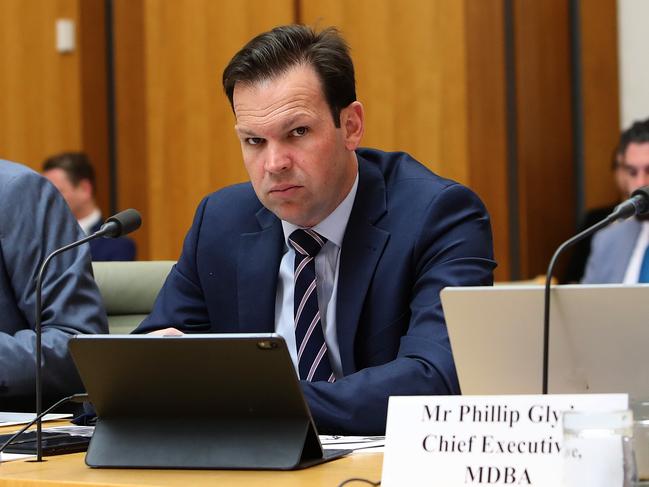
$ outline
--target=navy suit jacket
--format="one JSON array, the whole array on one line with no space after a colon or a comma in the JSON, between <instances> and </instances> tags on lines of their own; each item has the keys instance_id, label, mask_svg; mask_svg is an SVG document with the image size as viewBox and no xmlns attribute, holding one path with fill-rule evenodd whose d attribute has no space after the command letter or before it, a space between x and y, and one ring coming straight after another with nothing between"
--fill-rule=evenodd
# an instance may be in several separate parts
<instances>
[{"instance_id":1,"label":"navy suit jacket","mask_svg":"<svg viewBox=\"0 0 649 487\"><path fill-rule=\"evenodd\" d=\"M0 312L0 410L35 411L35 335L34 331L35 281L41 262L53 251L85 236L58 190L46 179L24 166L0 160ZM68 351L68 339L75 334L108 333L106 314L92 274L88 247L83 245L61 254L52 259L46 271L43 282L42 344L43 350L44 407L63 397L84 390Z\"/></svg>"},{"instance_id":2,"label":"navy suit jacket","mask_svg":"<svg viewBox=\"0 0 649 487\"><path fill-rule=\"evenodd\" d=\"M491 230L486 209L474 193L459 184L439 177L404 153L388 153L367 149L358 150L359 186L341 249L336 315L338 339L344 377L334 382L302 382L303 391L320 432L378 434L385 431L388 396L393 395L459 394L459 386L438 292L445 286L492 285L493 258ZM275 302L279 265L285 249L281 221L261 204L249 183L228 187L205 198L200 204L179 259L158 296L152 314L137 328L139 333L174 325L185 332L244 333L274 331Z\"/></svg>"},{"instance_id":3,"label":"navy suit jacket","mask_svg":"<svg viewBox=\"0 0 649 487\"><path fill-rule=\"evenodd\" d=\"M91 256L93 261L131 261L135 260L136 254L136 249L134 241L127 237L120 237L118 238L100 238L90 241ZM91 230L91 234L99 230L104 221L100 220Z\"/></svg>"}]
</instances>

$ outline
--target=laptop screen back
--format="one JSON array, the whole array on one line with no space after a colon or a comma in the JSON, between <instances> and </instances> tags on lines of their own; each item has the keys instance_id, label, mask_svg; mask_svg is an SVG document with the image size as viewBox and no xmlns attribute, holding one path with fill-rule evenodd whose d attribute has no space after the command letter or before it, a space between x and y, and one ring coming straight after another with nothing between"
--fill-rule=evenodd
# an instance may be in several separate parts
<instances>
[{"instance_id":1,"label":"laptop screen back","mask_svg":"<svg viewBox=\"0 0 649 487\"><path fill-rule=\"evenodd\" d=\"M549 393L625 392L637 397L646 397L649 393L649 323L649 286L595 285L566 285L552 288L549 357ZM483 287L446 288L440 293L461 387L463 394L519 394L542 393L543 286L496 286Z\"/></svg>"}]
</instances>

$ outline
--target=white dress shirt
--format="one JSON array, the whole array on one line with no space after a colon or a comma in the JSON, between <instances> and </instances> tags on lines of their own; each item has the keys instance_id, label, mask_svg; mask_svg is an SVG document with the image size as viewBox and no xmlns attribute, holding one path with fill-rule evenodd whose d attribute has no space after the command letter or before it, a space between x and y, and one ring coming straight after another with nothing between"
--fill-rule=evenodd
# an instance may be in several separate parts
<instances>
[{"instance_id":1,"label":"white dress shirt","mask_svg":"<svg viewBox=\"0 0 649 487\"><path fill-rule=\"evenodd\" d=\"M334 375L337 379L343 376L336 330L336 306L341 246L358 187L358 173L349 193L336 209L321 222L312 228L316 232L328 240L316 257L315 262L318 300L325 340L328 350L329 359ZM284 338L296 369L298 370L294 318L294 268L295 252L288 242L288 237L299 227L288 222L282 221L285 244L279 271L275 311L275 331Z\"/></svg>"},{"instance_id":2,"label":"white dress shirt","mask_svg":"<svg viewBox=\"0 0 649 487\"><path fill-rule=\"evenodd\" d=\"M87 216L78 220L79 224L86 235L89 235L94 226L101 220L101 211L97 208Z\"/></svg>"}]
</instances>

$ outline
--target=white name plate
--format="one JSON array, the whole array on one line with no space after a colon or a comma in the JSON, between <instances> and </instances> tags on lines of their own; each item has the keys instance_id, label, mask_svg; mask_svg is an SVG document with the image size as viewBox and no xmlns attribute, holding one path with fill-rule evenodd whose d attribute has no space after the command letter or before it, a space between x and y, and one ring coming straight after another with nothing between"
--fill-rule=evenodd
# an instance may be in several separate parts
<instances>
[{"instance_id":1,"label":"white name plate","mask_svg":"<svg viewBox=\"0 0 649 487\"><path fill-rule=\"evenodd\" d=\"M471 485L530 485L540 487L558 487L562 481L562 435L561 412L571 410L598 411L615 411L628 409L628 396L624 394L585 394L579 395L442 396L424 396L390 397L389 404L382 478L382 487L442 485L446 487L465 487Z\"/></svg>"}]
</instances>

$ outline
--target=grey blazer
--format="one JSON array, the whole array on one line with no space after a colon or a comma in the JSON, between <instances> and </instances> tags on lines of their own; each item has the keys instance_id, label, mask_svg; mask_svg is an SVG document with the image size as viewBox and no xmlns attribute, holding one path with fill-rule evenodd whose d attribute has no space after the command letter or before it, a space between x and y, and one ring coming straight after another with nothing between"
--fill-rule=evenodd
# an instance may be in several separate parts
<instances>
[{"instance_id":1,"label":"grey blazer","mask_svg":"<svg viewBox=\"0 0 649 487\"><path fill-rule=\"evenodd\" d=\"M24 166L0 160L0 410L34 410L35 368L35 280L42 261L51 251L85 236L59 192L44 178ZM82 391L82 385L68 352L67 343L70 336L80 333L107 333L107 321L98 290L92 276L88 246L84 245L56 256L49 265L43 283L43 354L45 407L62 396Z\"/></svg>"},{"instance_id":2,"label":"grey blazer","mask_svg":"<svg viewBox=\"0 0 649 487\"><path fill-rule=\"evenodd\" d=\"M624 221L617 222L595 233L592 242L591 249L582 283L591 284L622 283L642 225L635 217Z\"/></svg>"}]
</instances>

